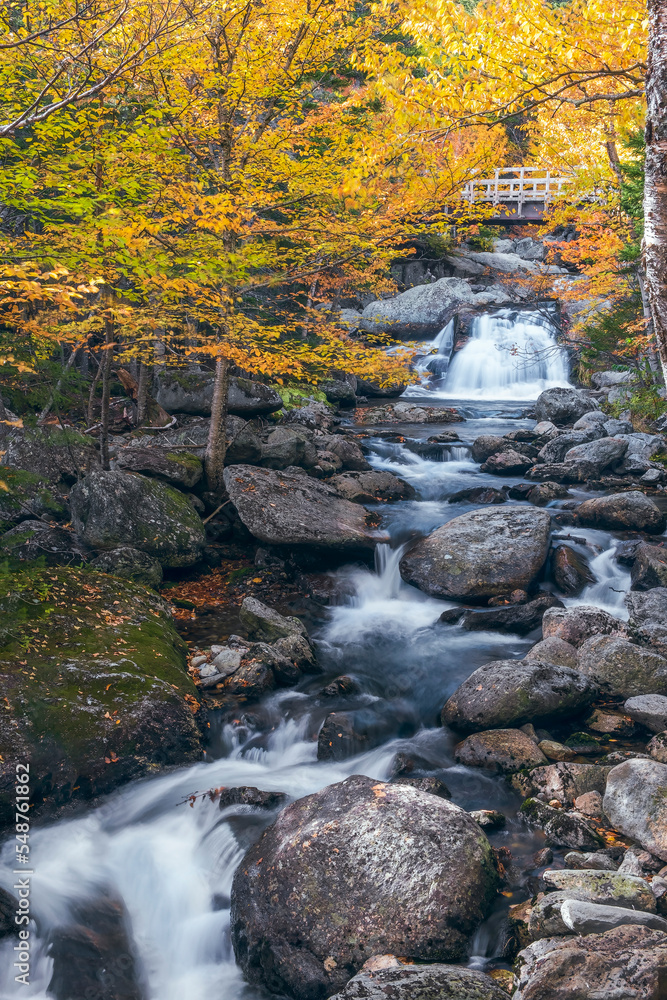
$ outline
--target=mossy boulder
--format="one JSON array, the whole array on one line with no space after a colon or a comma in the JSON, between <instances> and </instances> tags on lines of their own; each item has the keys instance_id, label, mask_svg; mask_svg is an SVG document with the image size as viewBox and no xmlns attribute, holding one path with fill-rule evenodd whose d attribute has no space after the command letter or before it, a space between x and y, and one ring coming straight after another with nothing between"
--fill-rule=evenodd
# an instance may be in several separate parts
<instances>
[{"instance_id":1,"label":"mossy boulder","mask_svg":"<svg viewBox=\"0 0 667 1000\"><path fill-rule=\"evenodd\" d=\"M88 545L97 550L106 551L127 545L157 558L163 567L181 567L193 565L201 556L205 538L205 527L188 499L180 492L159 481L135 474L115 470L95 472L73 487L70 497L74 527Z\"/></svg>"},{"instance_id":2,"label":"mossy boulder","mask_svg":"<svg viewBox=\"0 0 667 1000\"><path fill-rule=\"evenodd\" d=\"M186 451L172 452L159 447L130 447L122 450L116 461L116 467L130 471L146 474L175 486L190 489L202 479L203 473L202 461L195 455Z\"/></svg>"},{"instance_id":3,"label":"mossy boulder","mask_svg":"<svg viewBox=\"0 0 667 1000\"><path fill-rule=\"evenodd\" d=\"M91 561L91 568L155 589L159 587L163 578L162 568L158 560L146 553L130 547L124 546L101 554Z\"/></svg>"},{"instance_id":4,"label":"mossy boulder","mask_svg":"<svg viewBox=\"0 0 667 1000\"><path fill-rule=\"evenodd\" d=\"M83 474L99 467L100 461L94 439L71 430L49 429L33 429L21 428L11 432L8 439L4 461L9 466L35 475L51 483L65 482L70 483L75 481Z\"/></svg>"},{"instance_id":5,"label":"mossy boulder","mask_svg":"<svg viewBox=\"0 0 667 1000\"><path fill-rule=\"evenodd\" d=\"M78 539L70 530L38 520L26 520L12 528L0 537L0 553L8 558L24 562L39 561L44 564L52 566L69 565L81 565L85 560L86 554Z\"/></svg>"},{"instance_id":6,"label":"mossy boulder","mask_svg":"<svg viewBox=\"0 0 667 1000\"><path fill-rule=\"evenodd\" d=\"M29 764L34 815L53 814L63 806L108 792L131 779L153 772L166 765L197 761L201 755L201 738L195 715L199 708L197 691L186 671L185 647L174 628L165 603L155 594L127 581L120 589L117 580L92 570L75 568L38 569L0 576L0 731L0 826L12 822L15 763Z\"/></svg>"},{"instance_id":7,"label":"mossy boulder","mask_svg":"<svg viewBox=\"0 0 667 1000\"><path fill-rule=\"evenodd\" d=\"M5 531L23 520L39 518L45 515L50 519L58 521L68 520L69 514L65 501L56 488L44 478L38 474L7 466L0 466L0 531Z\"/></svg>"}]
</instances>

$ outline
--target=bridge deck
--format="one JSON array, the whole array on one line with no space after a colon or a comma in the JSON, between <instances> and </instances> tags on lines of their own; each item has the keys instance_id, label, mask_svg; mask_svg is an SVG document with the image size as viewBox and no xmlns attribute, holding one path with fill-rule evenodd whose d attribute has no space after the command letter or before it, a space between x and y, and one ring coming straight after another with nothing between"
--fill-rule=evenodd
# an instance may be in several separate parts
<instances>
[{"instance_id":1,"label":"bridge deck","mask_svg":"<svg viewBox=\"0 0 667 1000\"><path fill-rule=\"evenodd\" d=\"M496 169L492 178L475 179L467 183L462 192L463 199L472 204L491 204L498 207L498 212L487 222L541 222L552 199L562 194L567 185L573 181L571 177L551 175L551 171L536 167L509 167Z\"/></svg>"}]
</instances>

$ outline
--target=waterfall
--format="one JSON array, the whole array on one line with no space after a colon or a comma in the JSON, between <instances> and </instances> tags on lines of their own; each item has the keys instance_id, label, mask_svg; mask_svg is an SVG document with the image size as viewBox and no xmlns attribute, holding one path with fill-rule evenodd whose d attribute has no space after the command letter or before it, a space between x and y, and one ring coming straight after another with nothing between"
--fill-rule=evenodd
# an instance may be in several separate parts
<instances>
[{"instance_id":1,"label":"waterfall","mask_svg":"<svg viewBox=\"0 0 667 1000\"><path fill-rule=\"evenodd\" d=\"M557 345L552 324L540 312L503 310L493 314L485 314L475 318L470 339L454 357L448 371L444 391L447 395L458 398L493 398L513 397L523 399L536 398L543 390L551 387L568 385L566 357L564 351Z\"/></svg>"},{"instance_id":2,"label":"waterfall","mask_svg":"<svg viewBox=\"0 0 667 1000\"><path fill-rule=\"evenodd\" d=\"M422 375L422 384L426 386L431 378L441 379L447 374L453 348L455 323L453 318L439 332L431 343L424 345L425 354L418 359L414 369Z\"/></svg>"}]
</instances>

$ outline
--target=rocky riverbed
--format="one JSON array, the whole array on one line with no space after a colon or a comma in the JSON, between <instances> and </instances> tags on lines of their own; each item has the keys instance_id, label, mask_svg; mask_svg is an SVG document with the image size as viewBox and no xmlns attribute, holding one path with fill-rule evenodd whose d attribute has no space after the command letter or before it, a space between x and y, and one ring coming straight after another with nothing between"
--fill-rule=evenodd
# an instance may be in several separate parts
<instances>
[{"instance_id":1,"label":"rocky riverbed","mask_svg":"<svg viewBox=\"0 0 667 1000\"><path fill-rule=\"evenodd\" d=\"M173 429L116 437L111 471L98 470L90 441L14 431L0 499L5 554L15 572L2 578L3 822L10 824L14 760L26 758L40 778L33 788L33 996L127 998L298 998L516 998L659 997L667 948L667 574L663 439L603 413L604 392L551 387L532 404L369 400L337 412L316 402L269 423L270 391L258 391L253 413L250 384L228 422L229 453L223 494L207 493L200 468L208 418L180 410ZM0 953L12 955L14 842L6 842L0 874ZM211 591L232 558L246 569L202 615L182 594ZM205 408L190 383L163 392L162 404ZM2 996L19 996L8 961L0 974ZM187 648L169 617L172 602Z\"/></svg>"}]
</instances>

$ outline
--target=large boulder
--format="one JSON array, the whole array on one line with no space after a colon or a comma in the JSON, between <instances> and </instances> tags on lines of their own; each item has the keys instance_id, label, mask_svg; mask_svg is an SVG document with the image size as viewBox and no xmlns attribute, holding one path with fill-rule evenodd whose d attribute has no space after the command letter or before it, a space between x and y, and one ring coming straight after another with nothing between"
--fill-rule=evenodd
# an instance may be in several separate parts
<instances>
[{"instance_id":1,"label":"large boulder","mask_svg":"<svg viewBox=\"0 0 667 1000\"><path fill-rule=\"evenodd\" d=\"M558 638L577 648L590 637L605 635L627 636L627 629L624 622L610 615L602 609L593 606L581 605L566 609L555 607L550 608L545 612L542 622L543 639Z\"/></svg>"},{"instance_id":2,"label":"large boulder","mask_svg":"<svg viewBox=\"0 0 667 1000\"><path fill-rule=\"evenodd\" d=\"M667 936L661 931L635 925L624 925L603 933L563 939L549 938L537 941L519 953L517 964L517 988L512 1000L659 1000L663 988L665 968L667 964Z\"/></svg>"},{"instance_id":3,"label":"large boulder","mask_svg":"<svg viewBox=\"0 0 667 1000\"><path fill-rule=\"evenodd\" d=\"M25 520L0 536L0 555L24 562L40 560L47 565L56 566L79 565L86 561L86 549L71 531L59 526L52 526L40 520Z\"/></svg>"},{"instance_id":4,"label":"large boulder","mask_svg":"<svg viewBox=\"0 0 667 1000\"><path fill-rule=\"evenodd\" d=\"M36 474L0 465L0 531L5 531L22 521L45 517L50 521L69 521L69 513L63 496L56 485L50 483Z\"/></svg>"},{"instance_id":5,"label":"large boulder","mask_svg":"<svg viewBox=\"0 0 667 1000\"><path fill-rule=\"evenodd\" d=\"M194 367L183 370L166 369L157 374L155 397L158 403L169 413L186 413L210 417L215 377L213 372ZM281 398L273 388L262 383L247 379L232 377L229 381L228 406L229 413L245 416L252 416L271 413L281 409L283 404Z\"/></svg>"},{"instance_id":6,"label":"large boulder","mask_svg":"<svg viewBox=\"0 0 667 1000\"><path fill-rule=\"evenodd\" d=\"M205 538L205 530L200 518L187 498L178 491L157 480L116 470L95 472L74 486L70 495L73 526L89 546L102 551L128 546L144 552L154 557L165 567L181 567L193 565L200 559Z\"/></svg>"},{"instance_id":7,"label":"large boulder","mask_svg":"<svg viewBox=\"0 0 667 1000\"><path fill-rule=\"evenodd\" d=\"M248 852L236 872L232 889L231 933L236 956L248 980L300 1000L319 1000L336 992L374 955L391 953L430 962L459 961L466 957L468 937L484 917L495 894L497 876L489 843L480 828L466 812L442 798L402 784L388 784L357 775L290 804Z\"/></svg>"},{"instance_id":8,"label":"large boulder","mask_svg":"<svg viewBox=\"0 0 667 1000\"><path fill-rule=\"evenodd\" d=\"M641 877L625 873L583 869L576 870L547 869L542 876L547 886L563 891L571 899L617 907L634 909L652 913L656 913L656 899L647 881Z\"/></svg>"},{"instance_id":9,"label":"large boulder","mask_svg":"<svg viewBox=\"0 0 667 1000\"><path fill-rule=\"evenodd\" d=\"M497 286L479 293L473 292L469 283L461 278L447 277L429 284L417 285L390 299L376 300L365 307L360 325L363 330L373 333L390 333L394 336L424 339L439 332L462 306L481 306L502 304L510 299L509 292Z\"/></svg>"},{"instance_id":10,"label":"large boulder","mask_svg":"<svg viewBox=\"0 0 667 1000\"><path fill-rule=\"evenodd\" d=\"M563 433L549 440L541 449L538 456L540 462L547 464L559 463L563 461L566 455L569 451L577 446L590 442L595 432L588 429Z\"/></svg>"},{"instance_id":11,"label":"large boulder","mask_svg":"<svg viewBox=\"0 0 667 1000\"><path fill-rule=\"evenodd\" d=\"M404 500L414 498L416 494L415 490L409 483L387 471L372 470L365 472L349 472L336 475L329 480L329 484L344 498L358 503L369 503L381 501Z\"/></svg>"},{"instance_id":12,"label":"large boulder","mask_svg":"<svg viewBox=\"0 0 667 1000\"><path fill-rule=\"evenodd\" d=\"M475 510L455 518L419 542L401 560L400 567L402 578L435 597L454 598L486 598L528 588L538 575L545 561L548 549L551 519L546 511L516 506L509 506L499 510Z\"/></svg>"},{"instance_id":13,"label":"large boulder","mask_svg":"<svg viewBox=\"0 0 667 1000\"><path fill-rule=\"evenodd\" d=\"M302 427L281 425L270 430L263 443L261 457L261 464L267 468L278 469L285 469L291 466L301 466L305 468L311 468L317 464L318 459L316 447L312 440L313 436L312 432Z\"/></svg>"},{"instance_id":14,"label":"large boulder","mask_svg":"<svg viewBox=\"0 0 667 1000\"><path fill-rule=\"evenodd\" d=\"M586 640L579 648L578 667L579 672L591 678L604 691L627 698L648 692L662 694L667 694L667 660L652 650L635 644L620 636L604 635L596 635Z\"/></svg>"},{"instance_id":15,"label":"large boulder","mask_svg":"<svg viewBox=\"0 0 667 1000\"><path fill-rule=\"evenodd\" d=\"M575 516L579 524L607 530L633 530L659 534L665 530L665 516L654 501L639 491L634 491L595 498L584 502L576 508Z\"/></svg>"},{"instance_id":16,"label":"large boulder","mask_svg":"<svg viewBox=\"0 0 667 1000\"><path fill-rule=\"evenodd\" d=\"M619 460L625 453L627 449L627 442L621 438L603 437L596 440L576 445L568 450L565 454L563 461L566 466L579 466L583 464L598 475L606 468Z\"/></svg>"},{"instance_id":17,"label":"large boulder","mask_svg":"<svg viewBox=\"0 0 667 1000\"><path fill-rule=\"evenodd\" d=\"M128 447L122 450L115 461L116 468L140 473L157 478L177 487L190 489L200 481L203 475L203 466L200 458L193 454L184 451L172 452L159 448Z\"/></svg>"},{"instance_id":18,"label":"large boulder","mask_svg":"<svg viewBox=\"0 0 667 1000\"><path fill-rule=\"evenodd\" d=\"M496 984L492 978L481 972L463 967L439 964L421 965L402 965L396 960L389 959L390 967L373 968L373 960L369 963L371 969L362 971L351 979L343 989L331 1000L507 1000L507 993ZM379 962L383 964L388 960L383 957Z\"/></svg>"},{"instance_id":19,"label":"large boulder","mask_svg":"<svg viewBox=\"0 0 667 1000\"><path fill-rule=\"evenodd\" d=\"M540 591L535 599L522 604L509 604L497 607L480 609L464 609L460 607L443 612L439 621L448 624L455 623L469 631L498 631L526 635L540 625L546 609L563 604L552 594Z\"/></svg>"},{"instance_id":20,"label":"large boulder","mask_svg":"<svg viewBox=\"0 0 667 1000\"><path fill-rule=\"evenodd\" d=\"M575 596L581 593L584 587L595 582L595 577L584 557L571 547L566 545L561 545L554 551L553 562L553 571L554 581L563 594L570 596Z\"/></svg>"},{"instance_id":21,"label":"large boulder","mask_svg":"<svg viewBox=\"0 0 667 1000\"><path fill-rule=\"evenodd\" d=\"M608 776L603 803L604 812L612 826L622 834L636 841L652 854L667 862L667 765L654 760L642 759L631 759L613 768Z\"/></svg>"},{"instance_id":22,"label":"large boulder","mask_svg":"<svg viewBox=\"0 0 667 1000\"><path fill-rule=\"evenodd\" d=\"M537 421L550 421L557 425L572 424L588 412L597 408L595 403L586 391L569 388L556 387L542 391L535 404L535 412Z\"/></svg>"},{"instance_id":23,"label":"large boulder","mask_svg":"<svg viewBox=\"0 0 667 1000\"><path fill-rule=\"evenodd\" d=\"M165 602L150 590L87 569L51 568L0 577L0 701L5 706L0 721L0 826L14 821L15 761L30 765L32 803L31 815L50 815L69 803L83 802L166 765L182 764L202 759L200 733L193 713L199 709L197 691L186 670L185 645L174 630ZM27 667L25 650L31 644Z\"/></svg>"},{"instance_id":24,"label":"large boulder","mask_svg":"<svg viewBox=\"0 0 667 1000\"><path fill-rule=\"evenodd\" d=\"M614 468L615 472L622 474L640 475L646 472L652 467L651 460L665 449L665 440L661 436L638 432L627 434L619 434L617 438L627 440L627 450L624 456Z\"/></svg>"},{"instance_id":25,"label":"large boulder","mask_svg":"<svg viewBox=\"0 0 667 1000\"><path fill-rule=\"evenodd\" d=\"M319 548L345 550L372 549L381 537L369 525L369 514L361 505L344 499L332 488L305 475L286 471L280 472L243 465L227 467L224 472L224 480L229 496L245 526L259 540L273 545L312 546Z\"/></svg>"},{"instance_id":26,"label":"large boulder","mask_svg":"<svg viewBox=\"0 0 667 1000\"><path fill-rule=\"evenodd\" d=\"M105 573L111 574L156 589L160 586L163 576L162 567L157 559L140 550L125 546L102 553L90 562L91 567Z\"/></svg>"},{"instance_id":27,"label":"large boulder","mask_svg":"<svg viewBox=\"0 0 667 1000\"><path fill-rule=\"evenodd\" d=\"M597 693L596 685L576 670L533 660L501 660L485 664L476 670L459 686L446 703L441 714L442 723L467 731L477 731L495 727L513 727L530 721L573 715L582 710L591 702Z\"/></svg>"},{"instance_id":28,"label":"large boulder","mask_svg":"<svg viewBox=\"0 0 667 1000\"><path fill-rule=\"evenodd\" d=\"M2 462L14 469L30 473L49 483L73 483L82 475L99 467L100 461L94 439L71 430L45 429L21 429L13 430L8 437Z\"/></svg>"},{"instance_id":29,"label":"large boulder","mask_svg":"<svg viewBox=\"0 0 667 1000\"><path fill-rule=\"evenodd\" d=\"M650 591L654 588L664 589L667 585L667 551L660 545L653 545L642 542L637 548L631 571L631 585L633 591Z\"/></svg>"}]
</instances>

